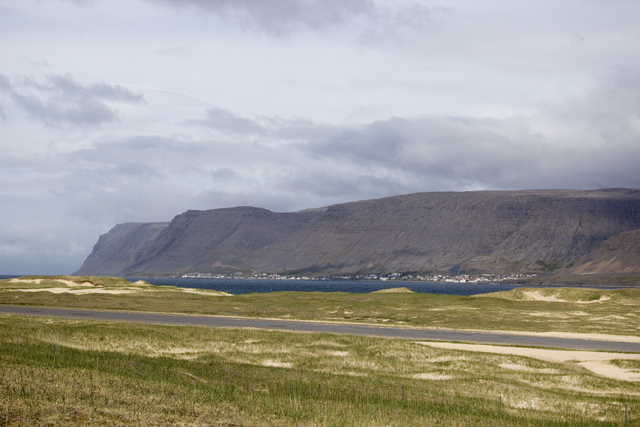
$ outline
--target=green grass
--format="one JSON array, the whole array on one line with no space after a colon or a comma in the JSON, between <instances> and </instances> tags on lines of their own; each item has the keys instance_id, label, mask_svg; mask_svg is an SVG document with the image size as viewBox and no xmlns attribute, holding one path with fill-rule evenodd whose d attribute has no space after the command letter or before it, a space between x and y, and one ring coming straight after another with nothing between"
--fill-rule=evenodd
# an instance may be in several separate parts
<instances>
[{"instance_id":1,"label":"green grass","mask_svg":"<svg viewBox=\"0 0 640 427\"><path fill-rule=\"evenodd\" d=\"M472 297L415 293L377 293L365 294L309 292L280 292L223 296L213 291L200 290L191 294L180 288L142 284L138 285L128 282L110 287L103 285L102 290L127 289L128 294L89 294L77 295L66 293L56 294L49 292L22 292L17 286L34 286L0 280L0 304L127 310L232 316L349 322L408 327L426 327L485 330L504 330L536 332L594 333L638 336L640 332L640 289L589 289L563 288L533 289L548 297L556 297L559 301L530 301L525 299L522 289ZM56 288L65 285L47 280L43 284L57 283Z\"/></svg>"},{"instance_id":2,"label":"green grass","mask_svg":"<svg viewBox=\"0 0 640 427\"><path fill-rule=\"evenodd\" d=\"M629 426L640 426L634 414L640 407L638 384L601 378L573 364L553 364L523 357L436 349L412 341L338 335L181 327L9 316L0 316L0 425L80 425L357 426L620 426L624 419L623 404L628 404L632 415ZM499 415L499 398L503 395L503 414ZM508 366L523 366L519 371Z\"/></svg>"}]
</instances>

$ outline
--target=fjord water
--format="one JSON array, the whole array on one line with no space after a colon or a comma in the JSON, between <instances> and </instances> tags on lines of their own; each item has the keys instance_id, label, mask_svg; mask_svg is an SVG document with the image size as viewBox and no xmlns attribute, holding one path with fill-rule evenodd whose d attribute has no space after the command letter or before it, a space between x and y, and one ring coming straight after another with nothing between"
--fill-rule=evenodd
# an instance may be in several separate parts
<instances>
[{"instance_id":1,"label":"fjord water","mask_svg":"<svg viewBox=\"0 0 640 427\"><path fill-rule=\"evenodd\" d=\"M409 288L415 292L439 294L459 295L466 296L476 294L511 290L525 285L474 283L452 283L430 282L347 280L287 280L253 279L168 278L133 277L126 277L130 281L144 280L155 285L163 285L190 288L208 289L226 292L233 294L260 293L282 291L370 293L378 290L402 287Z\"/></svg>"}]
</instances>

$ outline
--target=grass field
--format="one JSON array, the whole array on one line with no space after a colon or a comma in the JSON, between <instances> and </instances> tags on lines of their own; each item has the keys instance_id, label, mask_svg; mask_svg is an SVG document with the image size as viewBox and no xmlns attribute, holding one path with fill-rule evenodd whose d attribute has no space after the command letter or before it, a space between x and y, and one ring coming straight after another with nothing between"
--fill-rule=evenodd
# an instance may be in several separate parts
<instances>
[{"instance_id":1,"label":"grass field","mask_svg":"<svg viewBox=\"0 0 640 427\"><path fill-rule=\"evenodd\" d=\"M572 361L550 362L529 357L430 347L414 341L339 335L150 325L82 320L36 318L0 315L0 425L91 425L340 426L624 426L626 404L628 408L628 426L640 426L640 383L602 377ZM415 326L534 331L594 332L638 337L640 294L637 290L524 289L472 297L400 293L353 294L341 293L279 293L230 296L212 291L198 291L128 282L118 279L61 277L55 278L32 277L17 281L0 281L0 303L233 315ZM640 360L611 360L613 366L639 373Z\"/></svg>"},{"instance_id":2,"label":"grass field","mask_svg":"<svg viewBox=\"0 0 640 427\"><path fill-rule=\"evenodd\" d=\"M251 317L329 321L415 327L545 332L587 333L640 336L640 289L579 289L571 288L523 289L469 297L415 293L376 293L366 294L307 292L279 292L230 296L213 291L196 290L129 282L120 279L60 276L60 280L76 280L80 283L93 283L98 285L66 287L68 292L53 293L51 289L63 291L66 285L48 278L39 283L27 282L38 278L25 278L22 282L0 281L0 304L20 304L27 305L165 312ZM539 293L531 296L527 291Z\"/></svg>"},{"instance_id":3,"label":"grass field","mask_svg":"<svg viewBox=\"0 0 640 427\"><path fill-rule=\"evenodd\" d=\"M624 426L624 403L631 409L630 426L640 425L635 412L640 406L640 388L637 383L601 378L572 363L548 363L525 357L436 349L412 341L335 335L147 325L6 316L0 316L0 425L91 425L346 426L480 426Z\"/></svg>"}]
</instances>

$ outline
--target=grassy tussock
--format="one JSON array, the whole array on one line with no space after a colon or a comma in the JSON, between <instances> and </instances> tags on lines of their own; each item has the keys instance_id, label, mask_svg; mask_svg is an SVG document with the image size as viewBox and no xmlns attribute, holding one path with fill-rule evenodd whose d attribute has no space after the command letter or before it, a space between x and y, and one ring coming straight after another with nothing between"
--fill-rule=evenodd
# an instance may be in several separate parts
<instances>
[{"instance_id":1,"label":"grassy tussock","mask_svg":"<svg viewBox=\"0 0 640 427\"><path fill-rule=\"evenodd\" d=\"M515 301L528 301L533 300L532 295L538 296L546 298L550 301L577 303L592 303L610 301L615 304L632 302L637 303L640 296L640 290L636 289L605 290L599 289L564 288L517 288L510 291L482 294L475 296L479 297L497 298Z\"/></svg>"},{"instance_id":2,"label":"grassy tussock","mask_svg":"<svg viewBox=\"0 0 640 427\"><path fill-rule=\"evenodd\" d=\"M113 287L125 287L134 286L147 287L154 286L149 283L144 281L135 282L135 284L123 278L113 277L85 276L78 276L59 275L55 276L23 276L18 279L31 280L44 279L45 283L53 282L56 286L60 287L60 282L56 282L59 280L71 281L77 283L82 283L87 282L93 284L94 286Z\"/></svg>"},{"instance_id":3,"label":"grassy tussock","mask_svg":"<svg viewBox=\"0 0 640 427\"><path fill-rule=\"evenodd\" d=\"M0 425L124 425L369 426L416 426L420 425L463 426L585 426L620 425L623 415L620 405L626 403L634 410L640 407L640 394L636 384L605 379L594 375L574 364L555 364L517 356L484 354L431 348L410 341L348 336L111 323L2 316L0 320ZM503 395L503 415L498 414L499 395ZM629 426L640 425L633 417Z\"/></svg>"},{"instance_id":4,"label":"grassy tussock","mask_svg":"<svg viewBox=\"0 0 640 427\"><path fill-rule=\"evenodd\" d=\"M169 293L177 294L182 293L191 293L196 295L213 296L230 296L231 294L214 290L181 288L173 286L155 286L143 280L132 282L123 278L86 276L70 276L60 275L58 276L25 276L15 279L0 280L0 291L17 291L24 290L69 288L70 293L77 291L81 293L93 289L97 291L121 291L139 296L149 295L154 293L165 296ZM36 298L45 299L52 297L46 292ZM13 293L14 298L25 297Z\"/></svg>"}]
</instances>

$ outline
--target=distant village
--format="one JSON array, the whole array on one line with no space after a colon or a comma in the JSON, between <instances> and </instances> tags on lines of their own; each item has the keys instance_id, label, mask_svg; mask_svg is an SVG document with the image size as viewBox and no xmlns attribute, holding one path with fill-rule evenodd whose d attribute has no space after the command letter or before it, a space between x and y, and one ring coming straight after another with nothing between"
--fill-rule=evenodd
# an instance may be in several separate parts
<instances>
[{"instance_id":1,"label":"distant village","mask_svg":"<svg viewBox=\"0 0 640 427\"><path fill-rule=\"evenodd\" d=\"M438 274L439 275L425 275L399 272L388 274L337 275L315 276L268 274L268 273L248 275L240 272L231 274L211 274L192 272L177 277L193 279L254 279L258 280L262 279L277 280L368 280L391 281L418 281L439 282L462 283L480 283L484 282L491 283L537 277L541 275L536 273L516 274L491 274L469 275L464 274L455 276Z\"/></svg>"}]
</instances>

